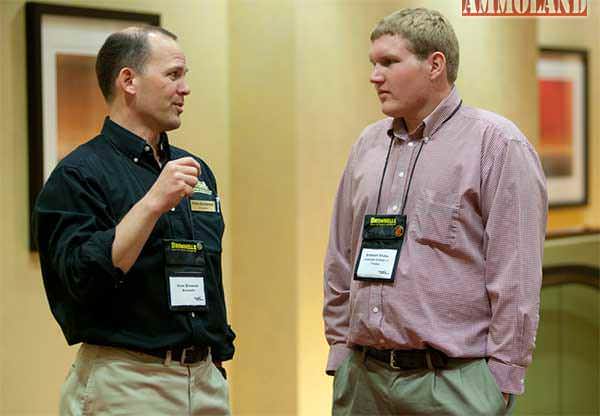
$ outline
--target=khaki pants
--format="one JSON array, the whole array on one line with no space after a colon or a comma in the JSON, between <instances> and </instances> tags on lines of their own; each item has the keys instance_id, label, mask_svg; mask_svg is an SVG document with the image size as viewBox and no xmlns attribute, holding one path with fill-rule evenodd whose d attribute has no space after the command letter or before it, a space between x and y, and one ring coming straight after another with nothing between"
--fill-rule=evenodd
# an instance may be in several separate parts
<instances>
[{"instance_id":1,"label":"khaki pants","mask_svg":"<svg viewBox=\"0 0 600 416\"><path fill-rule=\"evenodd\" d=\"M83 344L61 390L60 415L111 415L229 415L228 384L211 360L210 354L205 360L192 365L182 365L177 362L166 363L159 358L144 354L123 349Z\"/></svg>"},{"instance_id":2,"label":"khaki pants","mask_svg":"<svg viewBox=\"0 0 600 416\"><path fill-rule=\"evenodd\" d=\"M451 359L447 368L431 370L396 370L381 362L369 357L365 358L362 352L354 351L344 362L336 372L334 382L333 416L366 415L429 415L484 416L512 414L515 399L512 395L507 407L497 385L487 366L485 359Z\"/></svg>"}]
</instances>

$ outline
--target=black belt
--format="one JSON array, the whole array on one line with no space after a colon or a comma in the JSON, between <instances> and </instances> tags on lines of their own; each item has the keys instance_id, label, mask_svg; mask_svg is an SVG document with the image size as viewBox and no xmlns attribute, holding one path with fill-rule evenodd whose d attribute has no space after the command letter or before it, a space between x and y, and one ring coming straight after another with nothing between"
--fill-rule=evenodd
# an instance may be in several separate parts
<instances>
[{"instance_id":1,"label":"black belt","mask_svg":"<svg viewBox=\"0 0 600 416\"><path fill-rule=\"evenodd\" d=\"M178 347L169 349L149 350L140 350L140 352L167 360L170 360L178 362L182 365L193 364L205 360L209 354L210 348L206 346L192 346L190 347Z\"/></svg>"},{"instance_id":2,"label":"black belt","mask_svg":"<svg viewBox=\"0 0 600 416\"><path fill-rule=\"evenodd\" d=\"M444 368L448 365L448 357L440 351L434 349L416 350L379 350L367 347L361 347L367 356L388 364L391 368L406 370Z\"/></svg>"}]
</instances>

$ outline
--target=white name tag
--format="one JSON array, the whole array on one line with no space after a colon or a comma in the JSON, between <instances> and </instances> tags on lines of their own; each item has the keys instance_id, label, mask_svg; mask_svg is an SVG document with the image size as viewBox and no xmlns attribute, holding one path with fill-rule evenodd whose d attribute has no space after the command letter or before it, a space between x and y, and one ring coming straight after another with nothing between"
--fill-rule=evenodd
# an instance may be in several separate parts
<instances>
[{"instance_id":1,"label":"white name tag","mask_svg":"<svg viewBox=\"0 0 600 416\"><path fill-rule=\"evenodd\" d=\"M392 280L394 272L394 267L396 263L396 257L398 254L398 249L377 249L363 248L361 254L356 274L358 278Z\"/></svg>"},{"instance_id":2,"label":"white name tag","mask_svg":"<svg viewBox=\"0 0 600 416\"><path fill-rule=\"evenodd\" d=\"M193 307L206 306L206 301L203 277L193 277L169 276L170 295L171 307Z\"/></svg>"}]
</instances>

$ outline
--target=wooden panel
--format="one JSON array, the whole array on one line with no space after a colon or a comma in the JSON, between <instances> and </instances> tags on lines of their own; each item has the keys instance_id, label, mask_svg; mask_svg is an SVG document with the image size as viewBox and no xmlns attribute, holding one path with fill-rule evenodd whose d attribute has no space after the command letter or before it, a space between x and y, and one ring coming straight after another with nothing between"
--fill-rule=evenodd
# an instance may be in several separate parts
<instances>
[{"instance_id":1,"label":"wooden panel","mask_svg":"<svg viewBox=\"0 0 600 416\"><path fill-rule=\"evenodd\" d=\"M599 339L598 317L600 312L600 292L593 288L580 285L567 285L556 287L547 287L542 290L540 316L541 316L533 362L527 373L525 394L517 399L516 415L600 415L598 392L600 388L598 369L600 364L599 359L600 346Z\"/></svg>"},{"instance_id":2,"label":"wooden panel","mask_svg":"<svg viewBox=\"0 0 600 416\"><path fill-rule=\"evenodd\" d=\"M562 413L566 415L578 414L595 415L600 414L598 394L599 388L598 368L599 360L598 324L600 292L592 288L576 285L569 285L562 288L561 345L562 358L561 379L561 395Z\"/></svg>"},{"instance_id":3,"label":"wooden panel","mask_svg":"<svg viewBox=\"0 0 600 416\"><path fill-rule=\"evenodd\" d=\"M591 234L593 235L580 236L554 239L546 241L544 247L544 258L543 263L544 267L566 264L574 264L595 265L596 267L600 265L600 234Z\"/></svg>"}]
</instances>

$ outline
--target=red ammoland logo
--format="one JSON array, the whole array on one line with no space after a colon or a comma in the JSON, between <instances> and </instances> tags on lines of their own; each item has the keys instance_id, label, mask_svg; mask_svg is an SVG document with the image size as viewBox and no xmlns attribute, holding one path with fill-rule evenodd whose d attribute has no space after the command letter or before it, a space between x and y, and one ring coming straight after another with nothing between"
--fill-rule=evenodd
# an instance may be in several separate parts
<instances>
[{"instance_id":1,"label":"red ammoland logo","mask_svg":"<svg viewBox=\"0 0 600 416\"><path fill-rule=\"evenodd\" d=\"M587 16L588 4L587 0L462 0L462 15L465 16Z\"/></svg>"}]
</instances>

